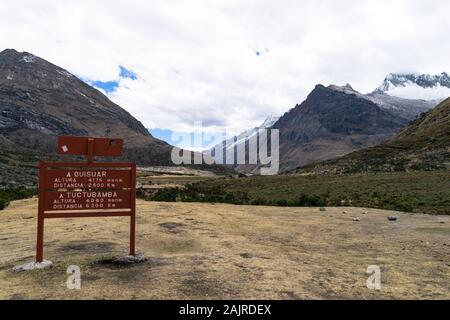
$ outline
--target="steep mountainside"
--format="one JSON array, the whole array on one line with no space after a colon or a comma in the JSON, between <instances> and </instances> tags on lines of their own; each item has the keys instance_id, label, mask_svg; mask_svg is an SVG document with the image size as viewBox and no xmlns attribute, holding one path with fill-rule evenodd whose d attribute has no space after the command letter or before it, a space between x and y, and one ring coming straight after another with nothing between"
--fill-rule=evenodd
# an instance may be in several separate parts
<instances>
[{"instance_id":1,"label":"steep mountainside","mask_svg":"<svg viewBox=\"0 0 450 320\"><path fill-rule=\"evenodd\" d=\"M278 120L273 121L273 128L279 128L281 134L280 139L281 147L280 151L281 169L284 170L320 160L335 158L355 150L383 142L419 115L433 108L438 103L434 101L406 99L392 96L382 92L375 92L367 95L359 93L348 84L344 86L331 85L326 88L320 85L313 91L305 102L291 110ZM245 144L249 137L256 134L256 130L252 129L241 134L235 142L230 144L227 150L234 148L236 153L238 144ZM258 166L241 164L234 167L239 171L257 173ZM267 124L260 128L271 128Z\"/></svg>"},{"instance_id":2,"label":"steep mountainside","mask_svg":"<svg viewBox=\"0 0 450 320\"><path fill-rule=\"evenodd\" d=\"M119 106L115 104L99 91L91 87L67 71L27 52L20 53L12 49L8 49L0 52L0 146L2 150L0 157L3 180L13 165L22 162L17 159L18 155L28 161L35 161L34 155L54 153L55 149L56 135L81 135L121 137L125 139L125 154L124 159L134 160L141 164L170 164L170 158L171 146L166 143L152 137L141 123Z\"/></svg>"},{"instance_id":3,"label":"steep mountainside","mask_svg":"<svg viewBox=\"0 0 450 320\"><path fill-rule=\"evenodd\" d=\"M382 91L375 90L373 93L367 94L362 94L355 90L348 84L345 86L340 86L332 85L328 87L331 89L358 96L360 98L368 100L374 103L383 109L388 111L409 121L415 119L418 115L431 109L437 105L440 101L433 100L411 99L403 98L392 96Z\"/></svg>"},{"instance_id":4,"label":"steep mountainside","mask_svg":"<svg viewBox=\"0 0 450 320\"><path fill-rule=\"evenodd\" d=\"M389 141L381 145L354 152L339 159L327 161L302 168L296 171L301 172L336 173L363 172L392 171L425 170L450 169L450 98L444 101L436 107L420 117Z\"/></svg>"},{"instance_id":5,"label":"steep mountainside","mask_svg":"<svg viewBox=\"0 0 450 320\"><path fill-rule=\"evenodd\" d=\"M320 85L317 85L302 104L298 105L285 114L272 127L280 130L280 160L281 168L285 170L321 160L334 158L351 152L355 150L382 143L396 133L408 123L406 119L381 108L370 100L362 98L357 95L347 93Z\"/></svg>"}]
</instances>

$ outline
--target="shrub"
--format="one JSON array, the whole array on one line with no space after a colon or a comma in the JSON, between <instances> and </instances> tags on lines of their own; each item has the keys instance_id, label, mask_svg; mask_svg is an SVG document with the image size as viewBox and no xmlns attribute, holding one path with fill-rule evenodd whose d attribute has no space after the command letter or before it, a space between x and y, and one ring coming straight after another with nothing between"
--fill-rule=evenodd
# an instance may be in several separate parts
<instances>
[{"instance_id":1,"label":"shrub","mask_svg":"<svg viewBox=\"0 0 450 320\"><path fill-rule=\"evenodd\" d=\"M146 196L145 189L141 187L139 188L137 188L136 191L136 197L141 199L145 199Z\"/></svg>"},{"instance_id":2,"label":"shrub","mask_svg":"<svg viewBox=\"0 0 450 320\"><path fill-rule=\"evenodd\" d=\"M178 201L176 200L187 202L211 202L239 204L245 204L249 202L249 197L247 193L242 191L228 192L221 186L205 186L200 183L186 184L183 188L172 188L159 190L149 198L149 200L158 201Z\"/></svg>"},{"instance_id":3,"label":"shrub","mask_svg":"<svg viewBox=\"0 0 450 320\"><path fill-rule=\"evenodd\" d=\"M276 205L279 206L287 206L288 204L287 200L283 199L280 199L276 201Z\"/></svg>"},{"instance_id":4,"label":"shrub","mask_svg":"<svg viewBox=\"0 0 450 320\"><path fill-rule=\"evenodd\" d=\"M395 203L392 208L394 210L406 212L412 212L414 211L414 207L409 203L403 202L398 202L400 203Z\"/></svg>"},{"instance_id":5,"label":"shrub","mask_svg":"<svg viewBox=\"0 0 450 320\"><path fill-rule=\"evenodd\" d=\"M0 198L0 210L2 210L6 208L8 204L8 201L6 199Z\"/></svg>"},{"instance_id":6,"label":"shrub","mask_svg":"<svg viewBox=\"0 0 450 320\"><path fill-rule=\"evenodd\" d=\"M252 205L268 205L269 203L270 202L264 199L259 198L251 200L249 204Z\"/></svg>"},{"instance_id":7,"label":"shrub","mask_svg":"<svg viewBox=\"0 0 450 320\"><path fill-rule=\"evenodd\" d=\"M301 206L310 207L314 207L325 206L326 202L326 201L323 197L314 195L301 194L298 200L298 205Z\"/></svg>"},{"instance_id":8,"label":"shrub","mask_svg":"<svg viewBox=\"0 0 450 320\"><path fill-rule=\"evenodd\" d=\"M0 189L0 210L3 210L8 205L10 201L22 199L29 198L33 196L37 193L37 189L32 189L21 187L15 187L17 188L12 188Z\"/></svg>"},{"instance_id":9,"label":"shrub","mask_svg":"<svg viewBox=\"0 0 450 320\"><path fill-rule=\"evenodd\" d=\"M159 190L154 194L151 196L151 200L156 201L171 202L175 202L177 198L178 192L178 188L170 188L166 189L163 189Z\"/></svg>"}]
</instances>

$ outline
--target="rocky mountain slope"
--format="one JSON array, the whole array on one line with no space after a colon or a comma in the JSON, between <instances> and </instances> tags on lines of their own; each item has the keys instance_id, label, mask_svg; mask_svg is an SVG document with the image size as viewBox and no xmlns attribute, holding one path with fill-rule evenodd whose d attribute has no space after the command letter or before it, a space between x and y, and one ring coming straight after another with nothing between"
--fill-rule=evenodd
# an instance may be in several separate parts
<instances>
[{"instance_id":1,"label":"rocky mountain slope","mask_svg":"<svg viewBox=\"0 0 450 320\"><path fill-rule=\"evenodd\" d=\"M397 135L385 143L377 146L354 152L339 159L327 161L309 166L296 170L298 172L335 173L364 172L395 171L450 169L450 97L436 107L414 121Z\"/></svg>"},{"instance_id":2,"label":"rocky mountain slope","mask_svg":"<svg viewBox=\"0 0 450 320\"><path fill-rule=\"evenodd\" d=\"M55 153L56 136L60 135L99 136L120 137L125 139L125 152L124 159L137 161L141 165L170 165L170 158L171 146L151 136L143 125L126 111L108 99L104 94L88 85L67 71L45 60L26 52L18 52L12 49L8 49L0 52L0 150L1 177L3 181L11 171L16 175L17 164L27 167L41 155Z\"/></svg>"},{"instance_id":3,"label":"rocky mountain slope","mask_svg":"<svg viewBox=\"0 0 450 320\"><path fill-rule=\"evenodd\" d=\"M406 125L408 120L380 107L370 100L362 98L355 94L349 94L331 87L325 87L321 85L317 85L304 102L283 115L274 125L272 129L279 129L280 135L280 167L284 170L322 160L334 158L368 146L372 146L384 142Z\"/></svg>"},{"instance_id":4,"label":"rocky mountain slope","mask_svg":"<svg viewBox=\"0 0 450 320\"><path fill-rule=\"evenodd\" d=\"M335 158L356 150L384 142L419 115L431 109L438 103L434 100L408 99L391 96L381 91L368 94L363 94L355 90L348 84L344 86L331 85L327 87L318 85L303 103L296 106L274 122L272 126L264 125L260 128L275 128L280 130L280 170L286 170L317 161ZM240 134L234 141L227 141L228 145L227 150L234 148L236 153L238 144L245 144L251 136L256 134L256 128ZM239 171L257 173L259 166L242 164L234 167Z\"/></svg>"},{"instance_id":5,"label":"rocky mountain slope","mask_svg":"<svg viewBox=\"0 0 450 320\"><path fill-rule=\"evenodd\" d=\"M376 104L381 108L390 112L397 116L402 117L409 121L415 119L418 115L431 109L437 105L441 101L435 100L427 100L419 99L403 98L392 96L382 91L376 90L374 92L367 94L362 94L355 90L348 84L341 87L342 86L331 85L329 88L349 94L355 95L360 98L368 100Z\"/></svg>"}]
</instances>

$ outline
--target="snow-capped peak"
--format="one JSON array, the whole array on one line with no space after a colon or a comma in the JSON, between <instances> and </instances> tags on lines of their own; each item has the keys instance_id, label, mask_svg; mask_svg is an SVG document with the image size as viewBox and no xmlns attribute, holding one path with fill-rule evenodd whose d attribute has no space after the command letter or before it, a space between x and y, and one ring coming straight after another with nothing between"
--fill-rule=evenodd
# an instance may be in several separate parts
<instances>
[{"instance_id":1,"label":"snow-capped peak","mask_svg":"<svg viewBox=\"0 0 450 320\"><path fill-rule=\"evenodd\" d=\"M279 116L269 115L260 126L257 127L263 129L264 129L272 127L275 123L280 118Z\"/></svg>"},{"instance_id":2,"label":"snow-capped peak","mask_svg":"<svg viewBox=\"0 0 450 320\"><path fill-rule=\"evenodd\" d=\"M375 91L375 93L384 93L393 96L410 99L439 100L446 98L450 96L450 76L445 72L440 73L442 74L435 75L415 73L391 73L387 75L383 82Z\"/></svg>"},{"instance_id":3,"label":"snow-capped peak","mask_svg":"<svg viewBox=\"0 0 450 320\"><path fill-rule=\"evenodd\" d=\"M266 129L270 128L277 122L280 117L278 116L270 115L266 117L266 118L262 124L256 127L247 130L234 137L230 138L225 141L226 149L227 150L233 149L238 145L246 144L245 143L247 140L259 134L259 129ZM223 143L221 143L211 148L211 150L218 147L221 148Z\"/></svg>"}]
</instances>

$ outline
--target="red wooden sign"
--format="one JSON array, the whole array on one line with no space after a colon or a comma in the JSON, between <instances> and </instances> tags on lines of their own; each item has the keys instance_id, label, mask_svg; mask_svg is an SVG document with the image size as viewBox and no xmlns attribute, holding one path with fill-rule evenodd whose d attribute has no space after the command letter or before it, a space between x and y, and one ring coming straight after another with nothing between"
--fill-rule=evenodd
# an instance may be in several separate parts
<instances>
[{"instance_id":1,"label":"red wooden sign","mask_svg":"<svg viewBox=\"0 0 450 320\"><path fill-rule=\"evenodd\" d=\"M57 154L76 155L86 155L89 161L92 161L92 157L97 156L102 156L106 157L111 156L121 156L123 152L123 139L107 138L75 137L77 136L59 136L58 141Z\"/></svg>"},{"instance_id":2,"label":"red wooden sign","mask_svg":"<svg viewBox=\"0 0 450 320\"><path fill-rule=\"evenodd\" d=\"M72 137L64 136L58 138L58 153L77 155L85 154L88 158L88 162L41 162L39 173L39 196L38 215L36 261L43 262L44 219L49 218L100 217L117 216L130 216L130 255L135 255L135 227L136 217L135 210L136 188L136 165L132 163L93 162L93 156L113 156L122 154L123 140L119 139L80 137Z\"/></svg>"}]
</instances>

